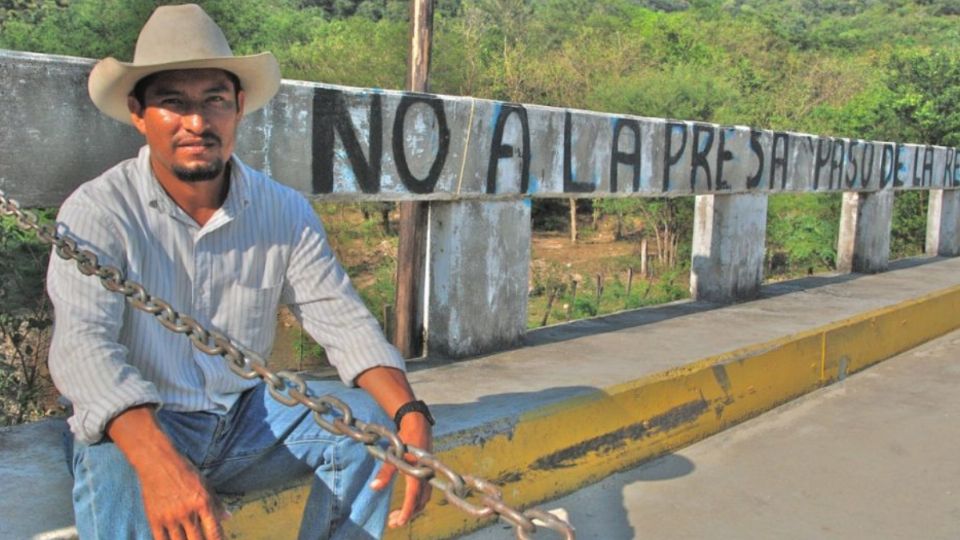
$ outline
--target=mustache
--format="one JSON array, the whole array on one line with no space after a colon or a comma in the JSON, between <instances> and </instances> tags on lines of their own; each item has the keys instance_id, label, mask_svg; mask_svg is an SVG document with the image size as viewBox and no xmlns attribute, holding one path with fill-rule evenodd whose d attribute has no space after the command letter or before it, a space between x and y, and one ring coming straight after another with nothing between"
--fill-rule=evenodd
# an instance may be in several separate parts
<instances>
[{"instance_id":1,"label":"mustache","mask_svg":"<svg viewBox=\"0 0 960 540\"><path fill-rule=\"evenodd\" d=\"M198 140L205 144L217 144L222 145L222 141L220 137L214 133L210 132L203 132L199 137L189 136L180 137L174 140L174 145L177 146L195 144Z\"/></svg>"}]
</instances>

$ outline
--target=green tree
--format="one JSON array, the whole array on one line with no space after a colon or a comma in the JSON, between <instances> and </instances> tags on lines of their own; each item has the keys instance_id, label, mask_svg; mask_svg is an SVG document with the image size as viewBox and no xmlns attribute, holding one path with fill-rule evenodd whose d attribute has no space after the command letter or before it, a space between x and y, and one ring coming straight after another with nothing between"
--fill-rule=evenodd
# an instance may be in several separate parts
<instances>
[{"instance_id":1,"label":"green tree","mask_svg":"<svg viewBox=\"0 0 960 540\"><path fill-rule=\"evenodd\" d=\"M896 259L920 255L924 253L927 222L927 211L928 191L905 191L896 193L894 204L894 210L891 227L891 238L890 255L891 259Z\"/></svg>"},{"instance_id":2,"label":"green tree","mask_svg":"<svg viewBox=\"0 0 960 540\"><path fill-rule=\"evenodd\" d=\"M689 196L682 198L648 199L640 199L637 210L644 224L644 228L653 232L657 248L657 260L663 266L670 268L680 265L685 265L689 263L692 237L694 198Z\"/></svg>"},{"instance_id":3,"label":"green tree","mask_svg":"<svg viewBox=\"0 0 960 540\"><path fill-rule=\"evenodd\" d=\"M834 268L836 259L836 246L838 237L841 199L839 194L782 194L768 197L766 244L768 263L768 274L785 273L789 274L801 271L821 271Z\"/></svg>"},{"instance_id":4,"label":"green tree","mask_svg":"<svg viewBox=\"0 0 960 540\"><path fill-rule=\"evenodd\" d=\"M918 143L952 146L960 146L960 111L956 105L960 100L960 47L950 50L922 50L899 53L892 57L889 64L891 74L887 82L890 93L890 105L901 123L902 135L907 140Z\"/></svg>"},{"instance_id":5,"label":"green tree","mask_svg":"<svg viewBox=\"0 0 960 540\"><path fill-rule=\"evenodd\" d=\"M614 220L614 240L623 240L625 231L624 228L633 216L637 215L644 204L644 200L637 198L624 198L602 198L593 200L593 208L598 211L607 216L612 216Z\"/></svg>"}]
</instances>

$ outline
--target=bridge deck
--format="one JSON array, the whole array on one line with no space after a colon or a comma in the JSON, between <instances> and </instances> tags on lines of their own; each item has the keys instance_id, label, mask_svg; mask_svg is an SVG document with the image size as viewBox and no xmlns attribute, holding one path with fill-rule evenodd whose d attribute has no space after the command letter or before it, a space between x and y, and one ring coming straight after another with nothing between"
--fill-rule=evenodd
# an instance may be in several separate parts
<instances>
[{"instance_id":1,"label":"bridge deck","mask_svg":"<svg viewBox=\"0 0 960 540\"><path fill-rule=\"evenodd\" d=\"M494 479L505 487L504 500L521 505L547 499L703 438L740 421L960 326L956 313L960 306L960 259L922 259L896 263L886 274L819 276L764 287L760 300L724 307L703 303L685 302L531 332L524 348L448 365L435 361L416 362L411 378L420 395L432 404L439 422L437 450L456 470ZM0 498L0 538L23 538L71 523L67 479L54 425L0 431L0 483L17 487L17 496ZM275 524L299 513L303 490L252 494L237 508L229 528L247 538L279 538ZM435 538L453 535L477 526L448 505L434 505L409 529L393 537Z\"/></svg>"},{"instance_id":2,"label":"bridge deck","mask_svg":"<svg viewBox=\"0 0 960 540\"><path fill-rule=\"evenodd\" d=\"M874 540L917 538L946 540L960 538L960 430L960 363L956 360L960 344L960 331L955 331L832 386L817 391L704 441L624 473L619 473L567 497L545 504L549 508L564 508L578 527L578 539L628 540L633 538L744 540L832 538ZM497 525L468 536L464 540L492 540L513 538L512 533Z\"/></svg>"}]
</instances>

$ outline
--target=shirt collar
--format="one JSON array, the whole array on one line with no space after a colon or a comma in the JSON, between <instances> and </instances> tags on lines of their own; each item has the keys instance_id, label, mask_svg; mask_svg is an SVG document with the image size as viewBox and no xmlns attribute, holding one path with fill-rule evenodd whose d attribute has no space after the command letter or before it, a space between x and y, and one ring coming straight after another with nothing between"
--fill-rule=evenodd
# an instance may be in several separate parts
<instances>
[{"instance_id":1,"label":"shirt collar","mask_svg":"<svg viewBox=\"0 0 960 540\"><path fill-rule=\"evenodd\" d=\"M160 184L153 173L150 161L150 150L148 145L144 145L140 150L137 159L137 169L140 179L140 190L148 206L188 224L197 225L170 197ZM251 203L249 192L249 169L235 155L231 155L230 162L230 184L226 199L221 207L220 211L228 220L233 219L240 215ZM220 221L218 218L210 221Z\"/></svg>"}]
</instances>

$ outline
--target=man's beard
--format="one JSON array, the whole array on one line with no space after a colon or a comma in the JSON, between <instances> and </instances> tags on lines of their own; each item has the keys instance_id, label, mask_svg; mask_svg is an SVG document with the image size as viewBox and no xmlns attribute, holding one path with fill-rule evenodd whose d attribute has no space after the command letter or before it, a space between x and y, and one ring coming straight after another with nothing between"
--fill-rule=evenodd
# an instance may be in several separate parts
<instances>
[{"instance_id":1,"label":"man's beard","mask_svg":"<svg viewBox=\"0 0 960 540\"><path fill-rule=\"evenodd\" d=\"M214 180L220 176L224 169L224 159L218 158L209 164L188 168L175 166L171 169L178 179L187 182L198 182Z\"/></svg>"}]
</instances>

